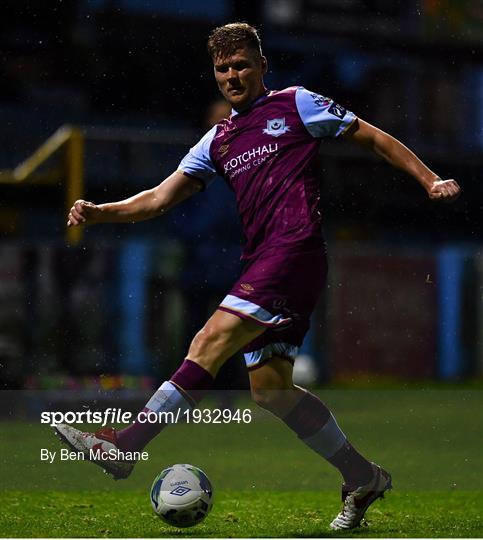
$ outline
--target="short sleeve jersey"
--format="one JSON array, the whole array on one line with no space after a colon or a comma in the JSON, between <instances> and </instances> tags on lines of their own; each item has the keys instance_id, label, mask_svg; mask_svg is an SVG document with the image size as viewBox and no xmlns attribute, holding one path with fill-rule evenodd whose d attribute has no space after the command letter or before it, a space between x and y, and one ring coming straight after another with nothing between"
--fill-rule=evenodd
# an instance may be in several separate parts
<instances>
[{"instance_id":1,"label":"short sleeve jersey","mask_svg":"<svg viewBox=\"0 0 483 540\"><path fill-rule=\"evenodd\" d=\"M246 239L242 259L251 259L267 248L289 248L308 246L322 239L321 218L319 209L320 191L316 168L319 145L324 138L337 137L346 131L356 118L353 114L330 99L309 91L302 87L292 87L279 91L268 91L253 103L251 107L222 121L205 134L181 161L179 169L188 175L202 180L205 185L211 182L219 174L235 193L238 211Z\"/></svg>"}]
</instances>

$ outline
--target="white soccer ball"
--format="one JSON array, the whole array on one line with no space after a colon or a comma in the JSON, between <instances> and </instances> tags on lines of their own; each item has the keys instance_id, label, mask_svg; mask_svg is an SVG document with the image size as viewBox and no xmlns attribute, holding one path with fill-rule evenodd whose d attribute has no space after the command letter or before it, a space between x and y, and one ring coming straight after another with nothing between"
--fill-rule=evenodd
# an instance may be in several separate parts
<instances>
[{"instance_id":1,"label":"white soccer ball","mask_svg":"<svg viewBox=\"0 0 483 540\"><path fill-rule=\"evenodd\" d=\"M150 493L151 503L155 513L165 522L176 527L190 527L203 521L210 511L213 503L213 490L209 479L201 469L189 464L176 464L163 470L155 479L152 485Z\"/></svg>"}]
</instances>

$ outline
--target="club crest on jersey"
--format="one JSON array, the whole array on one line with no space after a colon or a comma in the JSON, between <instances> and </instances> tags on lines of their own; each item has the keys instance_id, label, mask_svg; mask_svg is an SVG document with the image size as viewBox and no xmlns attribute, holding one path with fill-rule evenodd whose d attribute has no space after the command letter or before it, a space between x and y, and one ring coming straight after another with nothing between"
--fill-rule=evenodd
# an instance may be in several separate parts
<instances>
[{"instance_id":1,"label":"club crest on jersey","mask_svg":"<svg viewBox=\"0 0 483 540\"><path fill-rule=\"evenodd\" d=\"M290 131L290 127L285 125L285 118L275 118L277 119L267 120L267 128L263 129L263 133L277 137L284 134L289 131Z\"/></svg>"}]
</instances>

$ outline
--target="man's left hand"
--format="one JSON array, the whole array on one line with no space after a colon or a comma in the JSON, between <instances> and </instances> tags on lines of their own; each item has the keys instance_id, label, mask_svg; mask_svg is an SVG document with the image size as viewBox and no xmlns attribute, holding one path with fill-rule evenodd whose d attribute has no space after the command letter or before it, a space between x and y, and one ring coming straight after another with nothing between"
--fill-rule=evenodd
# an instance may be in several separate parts
<instances>
[{"instance_id":1,"label":"man's left hand","mask_svg":"<svg viewBox=\"0 0 483 540\"><path fill-rule=\"evenodd\" d=\"M453 179L443 180L438 180L434 181L428 193L430 200L441 200L445 202L452 202L456 200L459 196L461 192L461 189L457 182Z\"/></svg>"}]
</instances>

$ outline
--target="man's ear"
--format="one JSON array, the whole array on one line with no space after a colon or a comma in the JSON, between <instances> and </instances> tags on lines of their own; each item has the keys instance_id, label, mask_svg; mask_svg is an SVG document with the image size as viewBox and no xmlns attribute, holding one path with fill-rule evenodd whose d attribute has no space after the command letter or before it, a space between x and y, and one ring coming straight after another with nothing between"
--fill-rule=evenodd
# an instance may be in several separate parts
<instances>
[{"instance_id":1,"label":"man's ear","mask_svg":"<svg viewBox=\"0 0 483 540\"><path fill-rule=\"evenodd\" d=\"M265 56L261 56L261 60L262 70L263 74L266 74L268 70L268 64L267 60Z\"/></svg>"}]
</instances>

